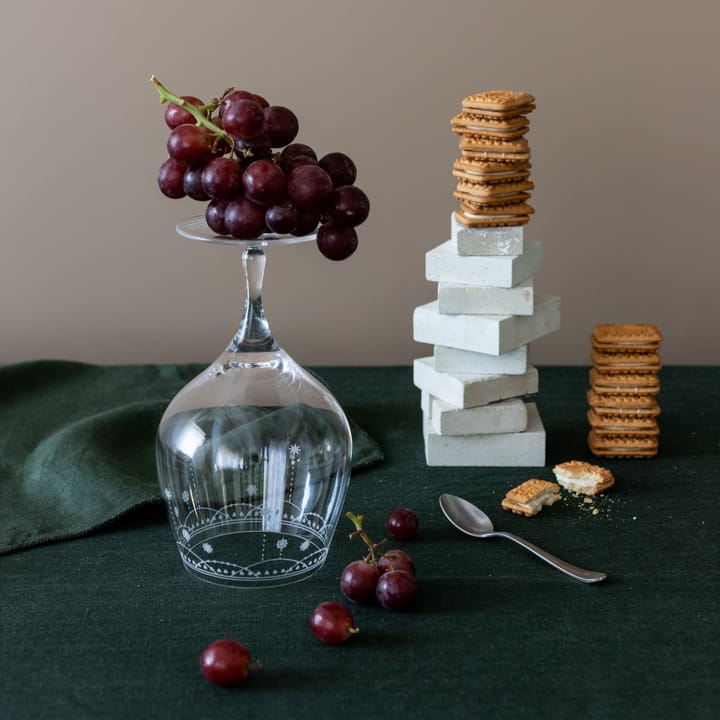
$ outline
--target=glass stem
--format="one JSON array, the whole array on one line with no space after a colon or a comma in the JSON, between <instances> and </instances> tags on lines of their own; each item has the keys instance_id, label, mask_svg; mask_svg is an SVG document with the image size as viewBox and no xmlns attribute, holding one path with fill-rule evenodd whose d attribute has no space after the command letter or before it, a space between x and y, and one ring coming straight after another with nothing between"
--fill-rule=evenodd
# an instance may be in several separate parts
<instances>
[{"instance_id":1,"label":"glass stem","mask_svg":"<svg viewBox=\"0 0 720 720\"><path fill-rule=\"evenodd\" d=\"M264 251L261 247L248 247L243 250L243 267L245 279L246 291L244 314L240 327L227 348L231 352L265 352L275 350L279 347L272 335L262 304L262 289L266 258Z\"/></svg>"}]
</instances>

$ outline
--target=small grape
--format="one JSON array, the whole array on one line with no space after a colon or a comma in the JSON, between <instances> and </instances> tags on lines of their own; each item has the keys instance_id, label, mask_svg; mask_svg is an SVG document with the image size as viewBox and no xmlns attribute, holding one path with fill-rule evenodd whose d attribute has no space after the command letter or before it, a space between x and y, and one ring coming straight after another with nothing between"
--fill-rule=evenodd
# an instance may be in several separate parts
<instances>
[{"instance_id":1,"label":"small grape","mask_svg":"<svg viewBox=\"0 0 720 720\"><path fill-rule=\"evenodd\" d=\"M265 216L265 220L268 227L271 231L280 234L288 234L293 232L297 226L298 218L298 212L294 205L289 201L284 202L274 205L267 209Z\"/></svg>"},{"instance_id":2,"label":"small grape","mask_svg":"<svg viewBox=\"0 0 720 720\"><path fill-rule=\"evenodd\" d=\"M229 201L221 200L212 200L206 208L205 217L207 225L218 235L229 235L224 219L225 213Z\"/></svg>"},{"instance_id":3,"label":"small grape","mask_svg":"<svg viewBox=\"0 0 720 720\"><path fill-rule=\"evenodd\" d=\"M232 90L224 95L218 109L221 116L223 115L227 107L236 101L241 99L257 101L255 95L249 91L241 90Z\"/></svg>"},{"instance_id":4,"label":"small grape","mask_svg":"<svg viewBox=\"0 0 720 720\"><path fill-rule=\"evenodd\" d=\"M367 196L359 187L352 185L345 185L333 190L328 201L327 211L330 218L340 227L356 227L366 220L369 214L370 204Z\"/></svg>"},{"instance_id":5,"label":"small grape","mask_svg":"<svg viewBox=\"0 0 720 720\"><path fill-rule=\"evenodd\" d=\"M409 540L415 537L419 525L417 516L414 511L407 508L399 508L390 513L386 520L386 527L389 533L395 538L401 540Z\"/></svg>"},{"instance_id":6,"label":"small grape","mask_svg":"<svg viewBox=\"0 0 720 720\"><path fill-rule=\"evenodd\" d=\"M161 166L158 172L157 179L159 188L163 194L172 199L178 199L184 197L186 194L184 187L184 178L187 167L172 158L168 158Z\"/></svg>"},{"instance_id":7,"label":"small grape","mask_svg":"<svg viewBox=\"0 0 720 720\"><path fill-rule=\"evenodd\" d=\"M192 114L182 107L174 103L168 103L165 109L164 116L165 121L168 127L172 129L182 124L195 123L196 121ZM197 97L188 95L181 98L193 106L200 107L203 105L203 101Z\"/></svg>"},{"instance_id":8,"label":"small grape","mask_svg":"<svg viewBox=\"0 0 720 720\"><path fill-rule=\"evenodd\" d=\"M236 686L245 682L251 667L251 655L248 649L240 643L231 639L220 639L209 644L201 653L200 662L201 671L211 683L223 686Z\"/></svg>"},{"instance_id":9,"label":"small grape","mask_svg":"<svg viewBox=\"0 0 720 720\"><path fill-rule=\"evenodd\" d=\"M221 200L231 200L239 195L242 188L243 170L237 161L229 157L220 157L212 160L205 166L202 172L202 187L210 198Z\"/></svg>"},{"instance_id":10,"label":"small grape","mask_svg":"<svg viewBox=\"0 0 720 720\"><path fill-rule=\"evenodd\" d=\"M355 626L352 614L345 606L334 602L323 602L316 607L311 614L310 623L311 630L315 636L323 642L332 645L343 644L359 631Z\"/></svg>"},{"instance_id":11,"label":"small grape","mask_svg":"<svg viewBox=\"0 0 720 720\"><path fill-rule=\"evenodd\" d=\"M263 128L264 118L263 110L258 101L246 99L237 99L226 105L222 117L223 129L232 136L244 140L251 140L260 134Z\"/></svg>"},{"instance_id":12,"label":"small grape","mask_svg":"<svg viewBox=\"0 0 720 720\"><path fill-rule=\"evenodd\" d=\"M406 570L392 570L381 575L376 588L376 597L381 606L390 610L400 611L409 609L415 603L417 591L417 584L414 576Z\"/></svg>"},{"instance_id":13,"label":"small grape","mask_svg":"<svg viewBox=\"0 0 720 720\"><path fill-rule=\"evenodd\" d=\"M331 222L327 222L318 228L316 243L318 248L323 255L330 260L339 261L344 260L354 253L357 248L358 242L357 232L351 227L344 228L338 226Z\"/></svg>"},{"instance_id":14,"label":"small grape","mask_svg":"<svg viewBox=\"0 0 720 720\"><path fill-rule=\"evenodd\" d=\"M263 129L268 135L270 139L272 147L278 148L283 147L292 142L298 133L299 123L295 114L289 108L282 106L269 106L264 109L264 122Z\"/></svg>"},{"instance_id":15,"label":"small grape","mask_svg":"<svg viewBox=\"0 0 720 720\"><path fill-rule=\"evenodd\" d=\"M346 597L353 602L357 603L366 604L375 600L375 592L380 573L376 564L370 563L364 560L357 560L347 565L342 573L340 581L341 590Z\"/></svg>"},{"instance_id":16,"label":"small grape","mask_svg":"<svg viewBox=\"0 0 720 720\"><path fill-rule=\"evenodd\" d=\"M242 176L242 187L248 199L259 204L270 205L280 202L285 198L287 190L287 181L283 170L271 160L261 159L253 162L246 168Z\"/></svg>"},{"instance_id":17,"label":"small grape","mask_svg":"<svg viewBox=\"0 0 720 720\"><path fill-rule=\"evenodd\" d=\"M191 124L182 124L173 129L168 138L166 147L169 155L178 162L188 166L195 166L202 165L210 161L213 156L211 135L207 129Z\"/></svg>"},{"instance_id":18,"label":"small grape","mask_svg":"<svg viewBox=\"0 0 720 720\"><path fill-rule=\"evenodd\" d=\"M322 157L319 161L319 165L330 175L334 187L340 187L346 185L352 185L355 181L357 174L357 170L353 161L346 154L339 152L332 152Z\"/></svg>"},{"instance_id":19,"label":"small grape","mask_svg":"<svg viewBox=\"0 0 720 720\"><path fill-rule=\"evenodd\" d=\"M235 152L246 164L254 161L258 159L268 159L272 158L272 147L270 137L267 133L262 132L257 136L250 140L235 139Z\"/></svg>"},{"instance_id":20,"label":"small grape","mask_svg":"<svg viewBox=\"0 0 720 720\"><path fill-rule=\"evenodd\" d=\"M265 231L265 207L257 204L244 197L230 201L225 211L224 218L227 233L237 239L255 239Z\"/></svg>"},{"instance_id":21,"label":"small grape","mask_svg":"<svg viewBox=\"0 0 720 720\"><path fill-rule=\"evenodd\" d=\"M332 191L332 182L328 174L318 166L312 165L303 165L295 168L289 175L287 180L288 194L291 200L301 209L319 211L324 207L329 196Z\"/></svg>"},{"instance_id":22,"label":"small grape","mask_svg":"<svg viewBox=\"0 0 720 720\"><path fill-rule=\"evenodd\" d=\"M195 200L202 201L207 201L211 199L209 195L205 191L202 185L202 173L205 166L197 167L186 167L183 182L183 188L187 196Z\"/></svg>"},{"instance_id":23,"label":"small grape","mask_svg":"<svg viewBox=\"0 0 720 720\"><path fill-rule=\"evenodd\" d=\"M312 158L312 159L317 161L317 155L313 148L303 143L292 143L284 148L279 158L281 162L289 161L294 157L298 155L304 155Z\"/></svg>"},{"instance_id":24,"label":"small grape","mask_svg":"<svg viewBox=\"0 0 720 720\"><path fill-rule=\"evenodd\" d=\"M281 163L281 166L288 175L297 167L305 165L318 165L318 162L308 155L304 155L297 155L288 160Z\"/></svg>"},{"instance_id":25,"label":"small grape","mask_svg":"<svg viewBox=\"0 0 720 720\"><path fill-rule=\"evenodd\" d=\"M393 570L405 570L415 576L415 567L414 562L409 554L401 550L395 549L385 551L378 561L378 568L380 573L383 574Z\"/></svg>"},{"instance_id":26,"label":"small grape","mask_svg":"<svg viewBox=\"0 0 720 720\"><path fill-rule=\"evenodd\" d=\"M269 102L262 96L258 94L254 93L253 92L253 96L256 102L264 109L268 107L269 106Z\"/></svg>"},{"instance_id":27,"label":"small grape","mask_svg":"<svg viewBox=\"0 0 720 720\"><path fill-rule=\"evenodd\" d=\"M291 234L300 237L308 235L316 230L320 221L320 213L310 211L298 210L298 215L295 228Z\"/></svg>"}]
</instances>

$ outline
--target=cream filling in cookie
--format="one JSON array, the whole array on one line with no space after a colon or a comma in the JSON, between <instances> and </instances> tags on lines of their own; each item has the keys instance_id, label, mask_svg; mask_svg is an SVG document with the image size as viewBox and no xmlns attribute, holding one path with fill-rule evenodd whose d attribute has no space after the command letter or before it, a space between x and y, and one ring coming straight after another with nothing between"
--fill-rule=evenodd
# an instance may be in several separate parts
<instances>
[{"instance_id":1,"label":"cream filling in cookie","mask_svg":"<svg viewBox=\"0 0 720 720\"><path fill-rule=\"evenodd\" d=\"M505 219L509 219L517 217L517 215L505 215L499 214L495 215L473 214L466 211L462 211L464 216L470 219L476 220L477 219L499 219L497 220Z\"/></svg>"},{"instance_id":2,"label":"cream filling in cookie","mask_svg":"<svg viewBox=\"0 0 720 720\"><path fill-rule=\"evenodd\" d=\"M469 130L476 131L479 135L485 132L494 134L501 133L515 133L519 132L524 128L505 128L499 127L485 126L473 125L469 124L464 126Z\"/></svg>"},{"instance_id":3,"label":"cream filling in cookie","mask_svg":"<svg viewBox=\"0 0 720 720\"><path fill-rule=\"evenodd\" d=\"M560 499L560 495L551 490L545 490L532 499L525 503L513 501L517 506L530 512L534 513L544 506L550 506Z\"/></svg>"},{"instance_id":4,"label":"cream filling in cookie","mask_svg":"<svg viewBox=\"0 0 720 720\"><path fill-rule=\"evenodd\" d=\"M573 491L580 491L584 489L592 489L599 485L603 484L602 480L598 478L592 478L574 477L556 473L556 480L564 487Z\"/></svg>"},{"instance_id":5,"label":"cream filling in cookie","mask_svg":"<svg viewBox=\"0 0 720 720\"><path fill-rule=\"evenodd\" d=\"M482 173L484 172L468 169L464 169L463 172L467 174L482 177L487 177L494 178L506 176L513 176L518 174L518 171L508 171L489 173Z\"/></svg>"}]
</instances>

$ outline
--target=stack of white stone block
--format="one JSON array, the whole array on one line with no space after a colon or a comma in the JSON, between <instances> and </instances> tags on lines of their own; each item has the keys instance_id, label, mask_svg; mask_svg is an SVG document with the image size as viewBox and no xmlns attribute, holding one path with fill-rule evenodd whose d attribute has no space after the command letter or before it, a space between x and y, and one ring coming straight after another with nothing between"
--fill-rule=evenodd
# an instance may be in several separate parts
<instances>
[{"instance_id":1,"label":"stack of white stone block","mask_svg":"<svg viewBox=\"0 0 720 720\"><path fill-rule=\"evenodd\" d=\"M560 322L560 297L534 293L533 276L542 264L542 242L525 240L523 226L473 229L460 224L452 215L452 238L426 253L426 279L438 283L437 300L415 308L413 320L413 334L415 341L434 345L434 355L414 360L414 384L421 390L426 462L434 466L542 466L545 462L545 431L535 403L527 402L525 396L538 392L538 371L528 363L528 344L558 329Z\"/></svg>"}]
</instances>

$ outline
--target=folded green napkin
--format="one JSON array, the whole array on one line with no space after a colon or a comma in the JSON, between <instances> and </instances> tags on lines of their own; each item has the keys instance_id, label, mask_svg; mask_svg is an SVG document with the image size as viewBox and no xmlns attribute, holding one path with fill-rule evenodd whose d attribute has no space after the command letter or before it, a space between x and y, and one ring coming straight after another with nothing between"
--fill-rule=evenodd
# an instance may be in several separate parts
<instances>
[{"instance_id":1,"label":"folded green napkin","mask_svg":"<svg viewBox=\"0 0 720 720\"><path fill-rule=\"evenodd\" d=\"M173 396L203 368L199 365L141 365L101 366L67 361L33 361L0 367L0 555L43 543L82 536L140 505L161 499L155 463L155 435L161 416ZM353 437L353 471L382 460L382 451L366 432L350 421Z\"/></svg>"}]
</instances>

